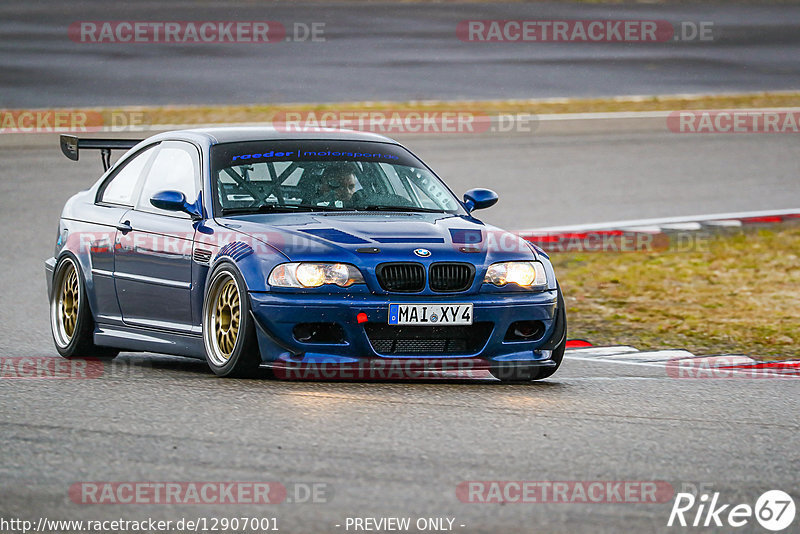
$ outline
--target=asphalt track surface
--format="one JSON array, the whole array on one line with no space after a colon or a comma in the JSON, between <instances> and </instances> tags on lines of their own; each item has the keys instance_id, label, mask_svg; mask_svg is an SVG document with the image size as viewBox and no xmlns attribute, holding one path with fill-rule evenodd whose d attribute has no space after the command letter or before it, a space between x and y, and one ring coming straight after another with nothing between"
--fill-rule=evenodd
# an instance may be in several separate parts
<instances>
[{"instance_id":1,"label":"asphalt track surface","mask_svg":"<svg viewBox=\"0 0 800 534\"><path fill-rule=\"evenodd\" d=\"M66 2L47 0L35 2L4 2L0 8L0 107L13 108L139 104L208 104L382 100L519 98L748 91L796 89L800 81L800 6L793 4L688 3L605 5L559 3L497 3L381 4L217 2ZM458 22L473 19L605 20L626 19L663 20L673 23L713 23L713 40L657 43L466 43L456 37ZM66 30L73 21L136 21L278 21L291 30L295 24L324 23L324 42L282 42L271 44L97 44L72 42Z\"/></svg>"},{"instance_id":2,"label":"asphalt track surface","mask_svg":"<svg viewBox=\"0 0 800 534\"><path fill-rule=\"evenodd\" d=\"M81 380L0 380L0 518L63 519L172 519L206 517L277 517L281 532L344 532L346 517L451 517L460 532L643 532L680 530L665 528L672 504L468 504L456 498L456 485L467 480L595 480L668 481L677 492L691 484L719 491L724 502L752 504L765 490L782 489L798 498L800 383L796 380L679 380L669 377L663 367L582 359L569 352L561 371L543 383L507 386L488 379L414 382L300 382L217 379L199 361L158 355L122 353L100 378ZM640 133L626 136L436 136L403 138L459 191L474 185L489 185L499 190L502 204L486 212L488 220L515 228L636 217L697 212L793 207L798 199L796 146L790 136L691 136ZM86 154L78 164L65 160L54 143L6 142L0 149L0 202L2 290L0 294L0 355L56 357L49 331L42 261L52 252L58 214L65 199L99 175L99 160ZM68 498L69 486L80 481L242 481L328 484L330 502L264 506L130 505L78 505ZM477 173L479 160L491 168Z\"/></svg>"}]
</instances>

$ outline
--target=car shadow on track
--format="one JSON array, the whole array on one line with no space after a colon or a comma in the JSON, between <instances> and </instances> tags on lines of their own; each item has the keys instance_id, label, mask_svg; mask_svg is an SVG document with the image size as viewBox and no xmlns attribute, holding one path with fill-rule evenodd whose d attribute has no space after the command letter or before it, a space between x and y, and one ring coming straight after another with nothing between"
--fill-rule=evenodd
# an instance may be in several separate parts
<instances>
[{"instance_id":1,"label":"car shadow on track","mask_svg":"<svg viewBox=\"0 0 800 534\"><path fill-rule=\"evenodd\" d=\"M351 384L395 384L488 386L502 388L535 388L541 390L566 387L561 382L551 380L524 382L501 382L490 375L487 371L473 370L466 376L447 372L429 373L424 376L397 377L389 375L363 376L350 375L310 377L297 376L293 377L277 376L270 369L262 367L254 376L246 378L224 379L247 382L259 381L286 384L298 383L303 384L315 383L330 384L340 383ZM122 353L117 358L106 362L105 375L110 378L157 378L165 372L172 378L212 378L214 374L203 360L158 354Z\"/></svg>"}]
</instances>

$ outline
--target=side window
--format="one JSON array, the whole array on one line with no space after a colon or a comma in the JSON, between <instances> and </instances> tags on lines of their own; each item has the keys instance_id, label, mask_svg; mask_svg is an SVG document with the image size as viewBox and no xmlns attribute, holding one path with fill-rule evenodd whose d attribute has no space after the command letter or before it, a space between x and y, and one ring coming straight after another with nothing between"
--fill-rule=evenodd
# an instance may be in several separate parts
<instances>
[{"instance_id":1,"label":"side window","mask_svg":"<svg viewBox=\"0 0 800 534\"><path fill-rule=\"evenodd\" d=\"M156 155L145 180L137 206L137 210L182 217L189 217L185 214L161 210L155 207L150 203L150 199L158 192L169 190L183 192L188 202L193 202L198 198L199 190L199 155L197 149L191 144L178 141L163 142Z\"/></svg>"},{"instance_id":2,"label":"side window","mask_svg":"<svg viewBox=\"0 0 800 534\"><path fill-rule=\"evenodd\" d=\"M122 167L118 170L110 180L105 183L100 194L100 201L106 203L117 204L127 206L133 206L134 202L134 195L139 178L154 154L154 145L144 149L124 163Z\"/></svg>"}]
</instances>

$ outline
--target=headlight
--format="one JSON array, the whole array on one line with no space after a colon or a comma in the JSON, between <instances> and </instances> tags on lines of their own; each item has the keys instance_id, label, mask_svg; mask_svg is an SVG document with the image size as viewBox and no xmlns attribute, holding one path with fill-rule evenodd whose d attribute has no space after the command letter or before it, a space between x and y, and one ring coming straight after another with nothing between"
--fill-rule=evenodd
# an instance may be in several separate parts
<instances>
[{"instance_id":1,"label":"headlight","mask_svg":"<svg viewBox=\"0 0 800 534\"><path fill-rule=\"evenodd\" d=\"M279 265L274 268L268 278L268 285L279 287L300 288L310 288L319 287L326 284L331 284L344 287L359 283L365 283L362 274L355 266L341 263L304 263L288 263Z\"/></svg>"},{"instance_id":2,"label":"headlight","mask_svg":"<svg viewBox=\"0 0 800 534\"><path fill-rule=\"evenodd\" d=\"M490 283L497 286L504 286L511 283L527 288L537 288L546 287L547 281L545 270L542 263L535 261L517 261L515 262L505 262L492 264L488 269L484 281L486 283Z\"/></svg>"}]
</instances>

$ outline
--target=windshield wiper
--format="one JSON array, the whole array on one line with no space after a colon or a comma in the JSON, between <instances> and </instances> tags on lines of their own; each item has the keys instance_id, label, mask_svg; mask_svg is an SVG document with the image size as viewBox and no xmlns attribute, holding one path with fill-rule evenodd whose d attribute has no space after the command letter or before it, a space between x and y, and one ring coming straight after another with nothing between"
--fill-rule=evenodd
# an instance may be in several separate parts
<instances>
[{"instance_id":1,"label":"windshield wiper","mask_svg":"<svg viewBox=\"0 0 800 534\"><path fill-rule=\"evenodd\" d=\"M293 205L267 204L253 207L229 208L222 210L222 215L250 214L269 213L313 212L318 211L350 211L346 209L326 206L318 206L301 204Z\"/></svg>"},{"instance_id":2,"label":"windshield wiper","mask_svg":"<svg viewBox=\"0 0 800 534\"><path fill-rule=\"evenodd\" d=\"M398 206L376 205L371 205L369 206L354 208L357 211L383 211L406 212L436 213L445 213L446 211L442 209L429 208L409 206Z\"/></svg>"},{"instance_id":3,"label":"windshield wiper","mask_svg":"<svg viewBox=\"0 0 800 534\"><path fill-rule=\"evenodd\" d=\"M262 205L263 206L235 208L226 208L222 209L222 215L225 216L229 215L246 214L271 213L283 213L295 211L284 206Z\"/></svg>"}]
</instances>

